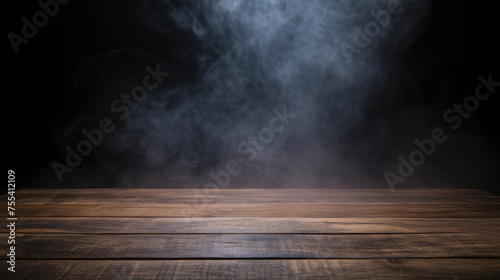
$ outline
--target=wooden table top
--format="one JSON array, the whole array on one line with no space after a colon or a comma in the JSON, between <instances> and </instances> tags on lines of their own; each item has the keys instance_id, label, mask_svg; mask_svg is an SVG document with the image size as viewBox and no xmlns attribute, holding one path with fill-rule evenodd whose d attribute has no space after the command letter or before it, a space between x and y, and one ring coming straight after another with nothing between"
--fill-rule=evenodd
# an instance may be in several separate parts
<instances>
[{"instance_id":1,"label":"wooden table top","mask_svg":"<svg viewBox=\"0 0 500 280\"><path fill-rule=\"evenodd\" d=\"M16 273L8 272L6 263L9 246L6 237L10 230L3 225L0 230L2 267L0 279L105 279L109 280L142 279L455 279L500 279L500 198L489 193L472 189L401 189L394 192L382 189L224 189L207 193L185 189L56 189L50 190L16 190ZM2 217L7 225L7 211L2 211ZM7 196L3 195L1 200L7 205Z\"/></svg>"}]
</instances>

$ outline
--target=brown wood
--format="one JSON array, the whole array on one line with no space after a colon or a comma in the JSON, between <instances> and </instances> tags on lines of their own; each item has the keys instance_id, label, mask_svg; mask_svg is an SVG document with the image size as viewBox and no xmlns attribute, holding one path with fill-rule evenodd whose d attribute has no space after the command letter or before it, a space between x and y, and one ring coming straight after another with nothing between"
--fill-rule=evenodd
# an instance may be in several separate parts
<instances>
[{"instance_id":1,"label":"brown wood","mask_svg":"<svg viewBox=\"0 0 500 280\"><path fill-rule=\"evenodd\" d=\"M0 258L4 264L0 273L1 279L234 279L500 279L500 199L490 193L471 189L405 189L392 192L386 189L221 189L216 193L202 194L191 189L65 189L61 190L21 190L16 192L16 274L6 271L7 243L1 241ZM8 233L7 227L0 227L1 237ZM5 220L6 210L0 213Z\"/></svg>"},{"instance_id":2,"label":"brown wood","mask_svg":"<svg viewBox=\"0 0 500 280\"><path fill-rule=\"evenodd\" d=\"M26 204L54 203L61 204L248 204L271 203L393 203L423 203L427 204L438 203L448 204L479 203L500 203L500 198L483 191L473 190L462 190L454 192L450 190L401 190L394 192L387 190L335 190L329 191L313 189L309 190L286 189L272 190L263 190L259 189L249 190L231 190L223 189L206 192L202 190L176 189L163 190L151 189L141 190L141 194L137 197L137 191L131 190L83 189L85 190L54 190L44 191L42 196L40 191L19 191L16 198L18 202Z\"/></svg>"},{"instance_id":3,"label":"brown wood","mask_svg":"<svg viewBox=\"0 0 500 280\"><path fill-rule=\"evenodd\" d=\"M331 218L366 217L415 218L500 218L500 203L496 204L420 204L398 203L363 204L357 203L343 204L297 203L295 204L151 204L141 205L113 204L109 205L75 204L66 205L50 204L19 204L17 208L18 215L22 217L181 217L284 217Z\"/></svg>"},{"instance_id":4,"label":"brown wood","mask_svg":"<svg viewBox=\"0 0 500 280\"><path fill-rule=\"evenodd\" d=\"M500 259L401 259L397 260L383 259L365 259L363 260L203 260L121 261L98 260L92 261L44 260L22 260L18 262L19 269L15 274L21 279L54 280L83 279L94 280L107 280L146 279L151 280L174 279L267 279L271 280L280 279L289 279L293 280L304 279L324 280L335 279L341 280L356 279L362 280L367 279L401 279L410 280L433 279L437 280L470 279L495 280L500 279ZM6 277L11 276L2 271L0 278Z\"/></svg>"},{"instance_id":5,"label":"brown wood","mask_svg":"<svg viewBox=\"0 0 500 280\"><path fill-rule=\"evenodd\" d=\"M500 219L450 219L390 218L186 218L116 218L92 218L72 217L70 218L23 218L18 220L16 233L136 233L146 234L177 233L215 234L220 233L234 234L239 233L278 233L282 234L333 233L380 233L392 234L413 233L466 233L475 232L479 233L500 232ZM0 232L8 232L8 228L1 228Z\"/></svg>"},{"instance_id":6,"label":"brown wood","mask_svg":"<svg viewBox=\"0 0 500 280\"><path fill-rule=\"evenodd\" d=\"M158 234L136 235L82 234L18 234L15 241L23 245L18 248L19 259L96 259L175 259L220 258L225 259L270 258L274 259L291 258L305 259L318 258L348 259L353 258L407 258L466 257L470 258L485 257L500 257L500 235L492 233L488 234L474 234L386 234L342 235L256 234ZM6 259L7 250L0 250L1 259ZM488 246L484 245L484 240L488 240Z\"/></svg>"}]
</instances>

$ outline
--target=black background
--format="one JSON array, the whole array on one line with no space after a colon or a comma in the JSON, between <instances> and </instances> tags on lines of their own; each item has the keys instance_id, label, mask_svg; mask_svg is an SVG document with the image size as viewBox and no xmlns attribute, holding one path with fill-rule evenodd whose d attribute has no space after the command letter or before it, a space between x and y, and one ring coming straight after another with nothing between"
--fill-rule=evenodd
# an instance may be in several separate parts
<instances>
[{"instance_id":1,"label":"black background","mask_svg":"<svg viewBox=\"0 0 500 280\"><path fill-rule=\"evenodd\" d=\"M190 36L174 32L166 37L138 23L137 13L142 3L138 0L123 1L115 0L73 0L60 8L59 14L50 20L28 44L20 46L20 53L14 54L6 35L10 32L20 33L22 15L30 18L40 8L35 1L10 1L3 4L2 13L3 54L2 59L2 140L1 159L5 171L11 169L16 171L18 188L45 188L44 182L35 179L43 168L63 156L54 141L54 132L72 120L79 105L83 100L73 99L66 94L71 90L73 72L76 64L88 55L107 52L113 49L133 49L147 53L173 68L171 83L180 83L195 79L196 67L187 49L196 44ZM433 61L433 65L419 79L422 87L436 88L436 81L443 85L445 94L437 98L434 91L423 91L415 106L433 106L435 112L443 111L452 104L471 94L477 84L477 76L493 74L493 80L500 80L500 75L497 70L500 60L500 43L496 21L499 12L492 1L467 1L444 0L433 1L431 20L426 30L411 48L411 56L404 62L410 65L426 60ZM491 172L500 171L499 166L491 166L498 162L500 153L498 144L485 157L484 152L476 159L474 151L483 148L465 142L456 148L457 157L450 159L457 167L449 169L457 182L463 177L466 183L459 186L483 189L500 195L500 175L491 177ZM488 139L492 143L499 143L498 128L500 98L497 92L481 106L460 130L469 134ZM466 174L468 170L476 169L479 163L485 163L478 168L488 169L489 178L483 178ZM467 151L467 158L459 159L460 151Z\"/></svg>"}]
</instances>

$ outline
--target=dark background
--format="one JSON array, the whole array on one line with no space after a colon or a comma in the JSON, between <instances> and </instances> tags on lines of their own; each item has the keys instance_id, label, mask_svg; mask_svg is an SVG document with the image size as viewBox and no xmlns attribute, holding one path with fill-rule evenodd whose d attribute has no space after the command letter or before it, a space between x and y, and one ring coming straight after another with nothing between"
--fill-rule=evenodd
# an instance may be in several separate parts
<instances>
[{"instance_id":1,"label":"dark background","mask_svg":"<svg viewBox=\"0 0 500 280\"><path fill-rule=\"evenodd\" d=\"M28 44L20 46L20 52L15 56L6 35L10 32L20 33L22 15L29 18L40 9L36 1L10 1L3 4L2 15L3 52L2 59L2 101L2 139L1 160L5 170L16 170L17 188L43 188L49 186L39 179L40 171L47 168L53 160L60 160L64 157L55 141L55 133L74 119L80 105L85 102L85 98L67 96L72 88L72 78L76 64L88 55L107 52L113 49L135 49L151 55L169 67L172 73L168 86L196 79L196 67L193 56L188 50L197 47L193 37L175 31L166 37L138 23L137 13L142 3L138 0L123 1L113 0L98 1L92 0L74 0L60 7L59 14L50 20ZM412 46L404 63L411 65L422 65L422 61L429 61L430 65L419 76L420 95L412 100L402 100L405 104L413 102L416 107L431 107L437 118L453 103L461 103L464 97L472 94L477 84L477 76L493 74L493 80L500 80L500 75L497 70L500 61L497 19L500 14L493 1L467 1L443 0L433 2L430 23L422 35ZM453 182L464 182L456 186L477 188L500 194L499 145L498 120L500 97L495 92L462 126L459 133L469 135L463 140L451 145L456 145L432 156L447 169L446 176L453 177ZM481 141L466 140L476 137L493 144L485 152ZM376 117L378 112L367 112L372 117ZM435 88L441 88L441 93L437 96ZM428 136L416 135L412 138ZM91 160L83 164L92 164Z\"/></svg>"}]
</instances>

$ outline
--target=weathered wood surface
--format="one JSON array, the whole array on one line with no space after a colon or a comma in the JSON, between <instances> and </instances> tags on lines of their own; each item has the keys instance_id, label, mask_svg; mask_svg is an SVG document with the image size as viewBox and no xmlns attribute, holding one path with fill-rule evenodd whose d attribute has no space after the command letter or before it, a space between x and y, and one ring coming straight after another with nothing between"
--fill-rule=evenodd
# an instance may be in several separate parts
<instances>
[{"instance_id":1,"label":"weathered wood surface","mask_svg":"<svg viewBox=\"0 0 500 280\"><path fill-rule=\"evenodd\" d=\"M21 217L146 217L251 217L314 218L353 218L357 217L400 218L500 218L500 203L492 204L422 204L400 203L388 203L372 204L354 203L328 204L324 203L268 204L146 204L142 205L117 203L108 205L96 204L67 204L63 205L53 204L17 204L17 215Z\"/></svg>"},{"instance_id":2,"label":"weathered wood surface","mask_svg":"<svg viewBox=\"0 0 500 280\"><path fill-rule=\"evenodd\" d=\"M145 234L138 235L84 234L18 234L17 242L23 245L18 248L18 254L30 259L52 258L57 259L204 259L254 259L258 258L271 259L294 258L299 259L322 258L344 259L383 258L418 258L461 257L466 258L489 257L500 257L500 235L495 233L485 234L389 234L339 235L257 234L165 234L161 235ZM488 239L488 245L483 241Z\"/></svg>"},{"instance_id":3,"label":"weathered wood surface","mask_svg":"<svg viewBox=\"0 0 500 280\"><path fill-rule=\"evenodd\" d=\"M226 189L205 194L189 189L76 189L72 190L22 190L16 192L16 273L8 272L6 264L8 246L4 238L0 241L1 279L279 279L500 279L500 198L486 192L470 189L410 189L393 192L383 189L292 189ZM8 234L6 227L1 227L1 237ZM0 214L5 219L6 210Z\"/></svg>"},{"instance_id":4,"label":"weathered wood surface","mask_svg":"<svg viewBox=\"0 0 500 280\"><path fill-rule=\"evenodd\" d=\"M270 279L296 280L303 279L326 280L335 279L344 280L357 279L361 280L374 279L383 280L410 279L419 280L424 279L455 280L469 279L498 280L500 273L500 259L375 259L353 260L331 260L314 259L310 260L178 260L136 261L122 260L118 261L100 260L85 261L73 260L29 260L19 261L18 279L47 280L66 280L70 279L101 280L124 280L128 279L139 280L186 279Z\"/></svg>"},{"instance_id":5,"label":"weathered wood surface","mask_svg":"<svg viewBox=\"0 0 500 280\"><path fill-rule=\"evenodd\" d=\"M455 218L448 219L396 218L252 218L140 218L117 217L107 218L68 217L70 218L23 218L17 221L17 233L86 233L131 234L135 233L144 234L167 234L171 233L184 234L218 234L254 233L271 234L294 234L363 233L387 234L442 233L500 232L500 219L477 219ZM8 228L1 228L0 232L7 232Z\"/></svg>"},{"instance_id":6,"label":"weathered wood surface","mask_svg":"<svg viewBox=\"0 0 500 280\"><path fill-rule=\"evenodd\" d=\"M137 190L118 190L101 189L93 190L84 189L80 190L53 190L43 191L43 196L40 196L41 191L32 190L23 192L21 196L17 198L18 202L25 204L113 204L117 203L134 205L153 204L257 204L280 203L387 203L460 204L473 204L500 203L500 198L479 190L403 190L395 192L388 190L340 190L330 193L324 190L298 190L290 189L264 190L260 189L246 190L208 190L210 191L185 189L157 190L141 190L139 195Z\"/></svg>"}]
</instances>

